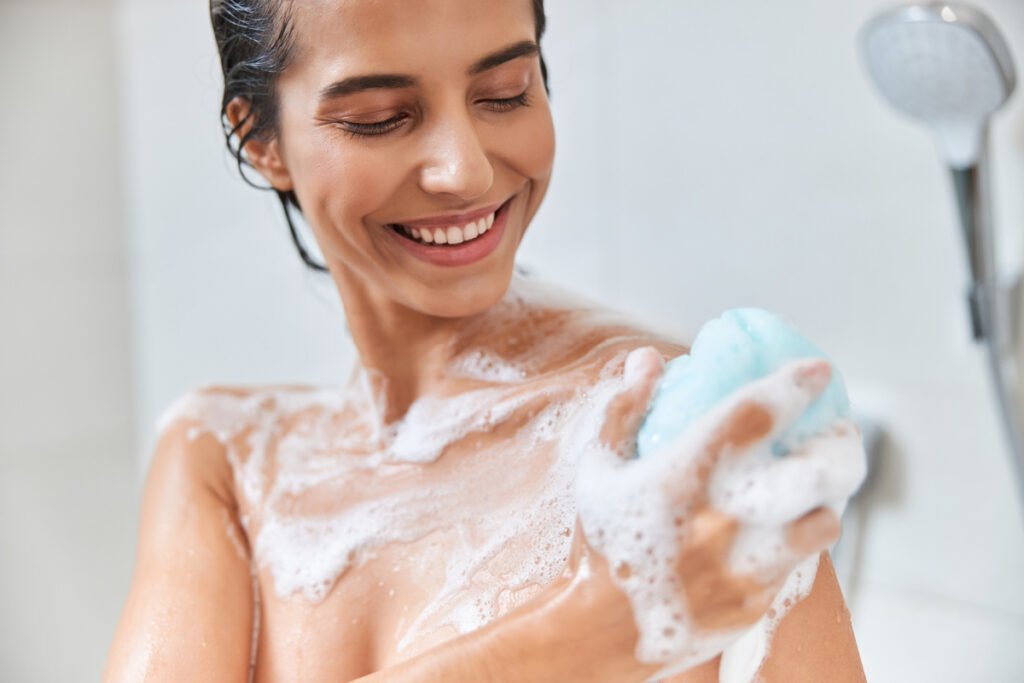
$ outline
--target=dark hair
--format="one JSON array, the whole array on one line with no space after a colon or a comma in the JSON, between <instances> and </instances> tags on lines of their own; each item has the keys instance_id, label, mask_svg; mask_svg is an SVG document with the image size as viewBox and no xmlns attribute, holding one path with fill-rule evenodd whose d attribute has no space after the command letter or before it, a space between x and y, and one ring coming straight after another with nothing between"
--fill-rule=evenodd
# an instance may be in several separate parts
<instances>
[{"instance_id":1,"label":"dark hair","mask_svg":"<svg viewBox=\"0 0 1024 683\"><path fill-rule=\"evenodd\" d=\"M288 0L210 0L210 18L220 57L224 80L221 119L227 145L245 182L259 189L270 189L255 184L246 176L243 166L252 166L243 153L249 140L270 141L277 133L278 117L277 76L287 68L292 57L295 42ZM294 191L275 191L282 206L292 239L302 259L308 267L318 271L327 271L326 267L312 259L299 237L290 212L291 206L301 213L301 208ZM227 116L228 105L236 98L243 98L250 105L244 117L233 127ZM535 38L539 45L546 26L544 0L532 0L535 18ZM547 67L541 54L540 64L545 90L550 95ZM245 124L251 122L251 127L234 145L233 140Z\"/></svg>"}]
</instances>

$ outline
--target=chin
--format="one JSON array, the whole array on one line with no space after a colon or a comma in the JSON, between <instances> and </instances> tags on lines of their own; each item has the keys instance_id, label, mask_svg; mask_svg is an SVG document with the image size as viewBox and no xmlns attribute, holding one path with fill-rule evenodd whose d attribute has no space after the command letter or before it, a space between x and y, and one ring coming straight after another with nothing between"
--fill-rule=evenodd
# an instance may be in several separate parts
<instances>
[{"instance_id":1,"label":"chin","mask_svg":"<svg viewBox=\"0 0 1024 683\"><path fill-rule=\"evenodd\" d=\"M415 308L426 314L446 318L458 318L475 316L485 312L500 302L508 290L512 276L512 268L507 268L500 274L489 272L480 277L468 277L452 281L446 286L423 287Z\"/></svg>"}]
</instances>

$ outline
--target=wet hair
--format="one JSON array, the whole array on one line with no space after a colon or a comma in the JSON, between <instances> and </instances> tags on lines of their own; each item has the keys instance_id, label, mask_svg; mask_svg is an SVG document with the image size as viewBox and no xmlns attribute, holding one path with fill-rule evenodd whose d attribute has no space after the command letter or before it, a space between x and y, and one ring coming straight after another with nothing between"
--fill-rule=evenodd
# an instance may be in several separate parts
<instances>
[{"instance_id":1,"label":"wet hair","mask_svg":"<svg viewBox=\"0 0 1024 683\"><path fill-rule=\"evenodd\" d=\"M244 154L245 145L251 140L268 142L278 134L278 100L276 90L277 77L290 65L295 45L294 28L290 13L290 0L210 0L210 18L221 61L224 83L221 112L221 121L227 145L245 182L259 189L272 190L277 194L293 241L303 262L313 270L326 272L327 268L313 259L300 239L292 218L291 209L302 211L294 191L282 191L255 184L246 175L244 166L253 167ZM538 46L546 26L544 0L532 0L535 18L535 38ZM227 116L228 105L236 98L241 98L248 103L247 114L233 127ZM550 95L547 67L541 54L540 65L545 89ZM241 129L248 123L252 124L244 135L239 136Z\"/></svg>"}]
</instances>

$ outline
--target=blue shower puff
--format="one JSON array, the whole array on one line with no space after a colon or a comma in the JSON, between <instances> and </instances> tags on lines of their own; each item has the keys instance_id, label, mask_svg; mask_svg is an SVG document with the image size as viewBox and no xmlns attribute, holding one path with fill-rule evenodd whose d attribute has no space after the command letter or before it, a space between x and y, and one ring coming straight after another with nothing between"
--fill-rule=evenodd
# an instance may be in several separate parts
<instances>
[{"instance_id":1,"label":"blue shower puff","mask_svg":"<svg viewBox=\"0 0 1024 683\"><path fill-rule=\"evenodd\" d=\"M730 309L702 327L688 355L678 357L669 362L656 390L647 416L638 433L637 456L644 457L683 432L691 423L743 385L765 376L791 361L808 357L828 358L818 348L776 316L761 308ZM800 418L772 444L772 453L778 456L785 455L804 439L826 429L837 419L849 417L852 413L842 377L833 364L830 385L806 410Z\"/></svg>"}]
</instances>

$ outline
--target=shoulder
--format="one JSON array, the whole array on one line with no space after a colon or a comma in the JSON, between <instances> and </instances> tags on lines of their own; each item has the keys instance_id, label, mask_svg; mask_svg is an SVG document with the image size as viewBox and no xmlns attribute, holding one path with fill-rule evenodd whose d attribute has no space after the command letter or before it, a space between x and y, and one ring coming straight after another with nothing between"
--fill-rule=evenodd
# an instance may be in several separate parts
<instances>
[{"instance_id":1,"label":"shoulder","mask_svg":"<svg viewBox=\"0 0 1024 683\"><path fill-rule=\"evenodd\" d=\"M305 385L273 385L259 386L210 384L202 385L184 392L171 401L160 415L156 423L156 433L162 434L176 424L186 422L200 428L222 434L237 432L268 414L271 408L287 401L285 397L308 395L320 390L316 387Z\"/></svg>"},{"instance_id":2,"label":"shoulder","mask_svg":"<svg viewBox=\"0 0 1024 683\"><path fill-rule=\"evenodd\" d=\"M538 374L554 373L581 365L603 364L636 348L651 346L658 350L666 361L689 352L689 344L684 333L667 325L644 319L631 312L613 310L581 294L563 289L549 282L530 278L516 278L502 303L481 321L480 329L474 329L471 338L474 343L488 347L507 360L523 363Z\"/></svg>"},{"instance_id":3,"label":"shoulder","mask_svg":"<svg viewBox=\"0 0 1024 683\"><path fill-rule=\"evenodd\" d=\"M155 425L157 436L162 439L169 432L195 439L207 434L224 445L255 430L272 428L282 419L313 406L331 404L337 401L337 391L331 388L297 384L263 385L211 385L193 388L179 395L167 405L158 418Z\"/></svg>"},{"instance_id":4,"label":"shoulder","mask_svg":"<svg viewBox=\"0 0 1024 683\"><path fill-rule=\"evenodd\" d=\"M283 418L299 409L323 393L323 389L305 385L276 385L256 386L211 384L199 386L182 393L169 403L156 422L156 442L149 465L148 486L155 489L174 489L179 497L186 489L200 487L213 491L217 497L235 507L235 469L246 460L253 436L275 432Z\"/></svg>"},{"instance_id":5,"label":"shoulder","mask_svg":"<svg viewBox=\"0 0 1024 683\"><path fill-rule=\"evenodd\" d=\"M647 347L654 348L666 362L689 352L689 345L678 335L674 335L647 322L619 312L607 310L578 309L568 312L564 335L562 363L565 367L581 364L604 368L608 364L622 362L631 351Z\"/></svg>"}]
</instances>

